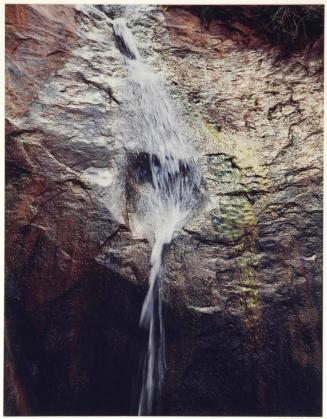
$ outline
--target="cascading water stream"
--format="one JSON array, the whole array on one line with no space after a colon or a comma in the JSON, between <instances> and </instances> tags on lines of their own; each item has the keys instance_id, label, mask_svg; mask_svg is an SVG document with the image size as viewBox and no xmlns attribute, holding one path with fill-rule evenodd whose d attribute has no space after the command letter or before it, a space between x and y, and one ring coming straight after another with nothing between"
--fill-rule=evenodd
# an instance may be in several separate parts
<instances>
[{"instance_id":1,"label":"cascading water stream","mask_svg":"<svg viewBox=\"0 0 327 419\"><path fill-rule=\"evenodd\" d=\"M142 385L139 402L138 415L152 414L155 410L160 397L164 371L164 333L162 317L162 260L164 247L171 242L175 230L183 225L196 203L195 195L200 182L200 178L195 161L195 153L192 147L190 139L186 137L177 119L175 110L166 90L160 80L159 76L151 71L143 61L141 57L132 34L127 26L124 17L113 20L113 27L119 49L124 55L128 75L127 79L131 105L128 113L130 126L129 137L125 139L136 152L146 153L151 171L151 187L139 206L139 212L143 214L143 218L146 222L148 238L152 242L151 267L148 291L144 301L139 325L148 332L148 344L143 366Z\"/></svg>"}]
</instances>

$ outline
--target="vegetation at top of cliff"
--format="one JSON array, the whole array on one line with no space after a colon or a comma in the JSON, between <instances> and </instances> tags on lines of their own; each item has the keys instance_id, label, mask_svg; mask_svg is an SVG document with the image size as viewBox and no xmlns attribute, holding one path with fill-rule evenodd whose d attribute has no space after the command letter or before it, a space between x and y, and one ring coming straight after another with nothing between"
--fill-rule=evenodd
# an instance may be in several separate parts
<instances>
[{"instance_id":1,"label":"vegetation at top of cliff","mask_svg":"<svg viewBox=\"0 0 327 419\"><path fill-rule=\"evenodd\" d=\"M284 54L290 53L303 50L307 47L319 54L323 53L324 15L324 6L320 5L269 6L207 6L192 7L192 10L200 17L202 25L205 29L209 29L212 22L219 21L231 27L238 22L251 28L257 36L268 42L274 46L280 47Z\"/></svg>"}]
</instances>

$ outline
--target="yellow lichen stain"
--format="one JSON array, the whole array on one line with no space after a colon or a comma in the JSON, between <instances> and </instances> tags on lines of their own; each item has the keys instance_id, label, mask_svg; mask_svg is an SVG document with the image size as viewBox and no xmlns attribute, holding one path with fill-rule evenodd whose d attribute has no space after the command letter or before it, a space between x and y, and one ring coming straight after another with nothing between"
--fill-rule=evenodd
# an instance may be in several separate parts
<instances>
[{"instance_id":1,"label":"yellow lichen stain","mask_svg":"<svg viewBox=\"0 0 327 419\"><path fill-rule=\"evenodd\" d=\"M260 159L260 153L254 140L247 138L245 134L239 133L235 134L231 133L226 134L219 131L206 120L203 118L203 125L205 129L214 142L217 152L225 154L233 159L242 173L242 177L241 181L244 182L247 177L251 177L252 172L258 183L258 187L263 191L267 191L271 186L271 182L269 180L267 167L262 165Z\"/></svg>"},{"instance_id":2,"label":"yellow lichen stain","mask_svg":"<svg viewBox=\"0 0 327 419\"><path fill-rule=\"evenodd\" d=\"M216 144L219 148L219 152L220 152L235 158L239 167L246 170L250 168L258 175L261 175L262 179L266 178L267 173L267 169L260 164L259 151L256 143L252 140L250 141L244 134L240 133L235 134L231 133L226 134L222 132L220 132L207 121L203 120L204 127L213 139Z\"/></svg>"},{"instance_id":3,"label":"yellow lichen stain","mask_svg":"<svg viewBox=\"0 0 327 419\"><path fill-rule=\"evenodd\" d=\"M219 141L220 141L220 138L219 131L212 126L207 120L203 119L203 122L204 126L209 132L212 136L214 140Z\"/></svg>"},{"instance_id":4,"label":"yellow lichen stain","mask_svg":"<svg viewBox=\"0 0 327 419\"><path fill-rule=\"evenodd\" d=\"M260 319L260 300L259 291L257 287L255 264L255 255L249 254L248 255L239 257L236 262L239 274L239 289L241 294L240 301L241 305L244 315L243 317L246 327L251 328L256 325Z\"/></svg>"},{"instance_id":5,"label":"yellow lichen stain","mask_svg":"<svg viewBox=\"0 0 327 419\"><path fill-rule=\"evenodd\" d=\"M259 158L259 153L253 140L249 142L243 135L225 134L217 131L210 123L204 120L204 125L210 135L214 140L218 155L223 154L230 157L234 163L234 170L228 172L228 181L236 190L243 191L244 195L238 196L229 195L221 197L217 207L212 213L212 223L220 238L228 241L243 240L244 244L244 254L236 259L236 266L239 276L239 283L238 288L240 296L240 303L243 314L241 317L246 328L253 330L260 328L261 312L260 293L258 288L256 271L259 257L256 246L256 216L254 207L246 194L255 188L264 194L260 197L265 208L269 205L269 198L264 193L270 186L266 167L261 164ZM257 339L254 334L250 339L255 346ZM227 175L218 177L224 182ZM233 181L229 179L234 176Z\"/></svg>"}]
</instances>

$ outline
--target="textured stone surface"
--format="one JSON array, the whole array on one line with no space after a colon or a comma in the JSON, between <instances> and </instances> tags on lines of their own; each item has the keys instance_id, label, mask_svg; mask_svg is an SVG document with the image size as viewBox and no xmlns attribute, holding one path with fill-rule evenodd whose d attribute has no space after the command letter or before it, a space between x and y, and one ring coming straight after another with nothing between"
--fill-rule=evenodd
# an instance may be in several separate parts
<instances>
[{"instance_id":1,"label":"textured stone surface","mask_svg":"<svg viewBox=\"0 0 327 419\"><path fill-rule=\"evenodd\" d=\"M162 407L162 414L245 415L320 415L321 396L322 160L322 60L298 54L284 60L276 60L276 50L258 41L247 28L237 31L216 21L204 30L198 18L182 8L142 7L128 17L143 57L155 71L162 72L186 130L192 130L203 178L199 206L192 220L178 233L165 254L164 311L166 320L167 370ZM7 6L6 157L7 161L6 312L6 414L133 414L139 352L144 338L137 327L149 270L150 245L133 226L133 204L138 188L146 187L147 177L137 186L141 178L134 175L144 169L142 159L133 158L121 134L128 107L123 60L115 44L109 19L96 9L61 6ZM112 18L121 14L120 8L105 9Z\"/></svg>"},{"instance_id":2,"label":"textured stone surface","mask_svg":"<svg viewBox=\"0 0 327 419\"><path fill-rule=\"evenodd\" d=\"M181 344L189 348L177 381L175 370L171 368L172 388L167 391L168 412L194 414L262 414L293 415L318 414L320 410L321 349L320 344L320 297L322 257L322 117L321 62L317 60L305 61L301 55L295 55L286 61L274 61L275 51L268 47L260 50L244 47L241 34L228 36L224 27L216 22L205 33L200 27L198 18L181 9L169 9L166 14L173 50L165 53L179 90L191 103L191 112L200 114L212 140L204 145L207 149L202 155L205 188L209 197L205 206L185 229L187 234L174 243L167 261L167 295L171 305L180 311L182 305L192 318L193 327L174 342L173 359ZM195 404L189 403L191 393ZM182 58L177 51L184 51Z\"/></svg>"}]
</instances>

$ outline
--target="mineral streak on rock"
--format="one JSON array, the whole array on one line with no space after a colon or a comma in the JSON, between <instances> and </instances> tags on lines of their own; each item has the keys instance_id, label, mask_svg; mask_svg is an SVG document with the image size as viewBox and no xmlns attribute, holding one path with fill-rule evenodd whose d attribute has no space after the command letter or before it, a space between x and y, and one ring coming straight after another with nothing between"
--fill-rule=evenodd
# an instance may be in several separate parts
<instances>
[{"instance_id":1,"label":"mineral streak on rock","mask_svg":"<svg viewBox=\"0 0 327 419\"><path fill-rule=\"evenodd\" d=\"M202 180L199 207L191 220L173 240L164 257L164 307L167 365L161 406L163 415L241 415L312 416L321 414L321 306L322 244L323 88L321 57L305 56L301 51L281 60L275 47L258 40L253 31L243 26L232 27L217 19L205 28L198 17L185 7L142 7L129 20L143 58L155 72L163 72L172 98L191 132L200 157ZM126 76L120 52L114 39L111 21L122 9L44 5L7 5L6 12L6 268L5 415L135 415L136 389L132 377L137 377L139 352L145 338L137 326L149 276L150 245L144 237L134 235L132 228L137 195L150 181L146 155L129 156L118 128L128 116L122 110L129 99L123 87Z\"/></svg>"}]
</instances>

